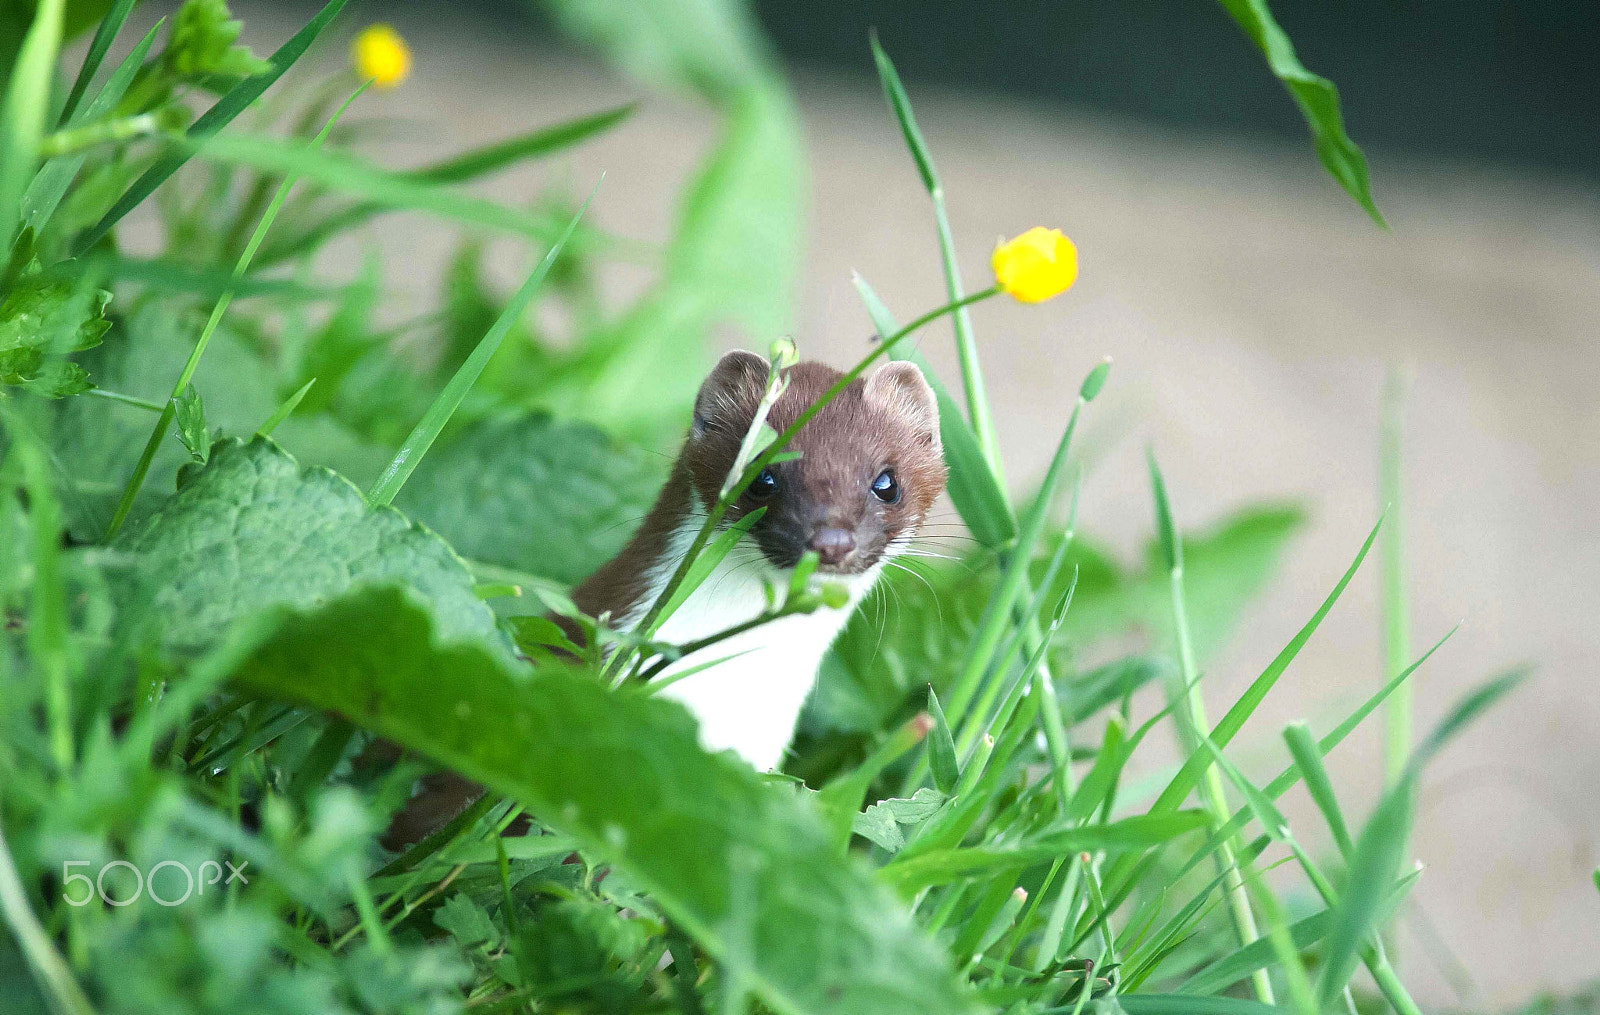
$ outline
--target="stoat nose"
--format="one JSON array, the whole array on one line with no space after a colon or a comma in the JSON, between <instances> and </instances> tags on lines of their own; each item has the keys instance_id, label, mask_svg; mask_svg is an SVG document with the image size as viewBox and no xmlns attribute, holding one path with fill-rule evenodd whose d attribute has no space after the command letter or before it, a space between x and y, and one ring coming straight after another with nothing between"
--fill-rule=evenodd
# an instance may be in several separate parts
<instances>
[{"instance_id":1,"label":"stoat nose","mask_svg":"<svg viewBox=\"0 0 1600 1015\"><path fill-rule=\"evenodd\" d=\"M810 549L818 554L819 562L824 565L835 566L843 562L855 549L856 541L853 532L839 528L821 528L814 532L808 544Z\"/></svg>"}]
</instances>

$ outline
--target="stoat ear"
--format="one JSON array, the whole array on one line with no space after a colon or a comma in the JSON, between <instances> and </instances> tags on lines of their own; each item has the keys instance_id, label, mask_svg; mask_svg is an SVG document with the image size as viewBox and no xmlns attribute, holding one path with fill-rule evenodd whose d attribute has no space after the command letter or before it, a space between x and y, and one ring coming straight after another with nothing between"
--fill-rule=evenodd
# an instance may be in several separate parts
<instances>
[{"instance_id":1,"label":"stoat ear","mask_svg":"<svg viewBox=\"0 0 1600 1015\"><path fill-rule=\"evenodd\" d=\"M937 453L941 451L938 404L934 393L917 366L910 362L898 361L883 366L868 379L866 386L866 400L907 420L919 437Z\"/></svg>"},{"instance_id":2,"label":"stoat ear","mask_svg":"<svg viewBox=\"0 0 1600 1015\"><path fill-rule=\"evenodd\" d=\"M769 371L768 361L755 353L743 350L736 350L723 355L701 386L695 399L691 435L698 437L709 431L726 429L742 435L749 423L765 389Z\"/></svg>"}]
</instances>

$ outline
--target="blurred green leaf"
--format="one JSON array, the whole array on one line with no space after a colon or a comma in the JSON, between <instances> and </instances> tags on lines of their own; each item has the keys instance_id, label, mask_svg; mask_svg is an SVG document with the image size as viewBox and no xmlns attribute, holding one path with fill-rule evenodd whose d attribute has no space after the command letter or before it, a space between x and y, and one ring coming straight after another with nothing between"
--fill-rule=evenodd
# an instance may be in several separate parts
<instances>
[{"instance_id":1,"label":"blurred green leaf","mask_svg":"<svg viewBox=\"0 0 1600 1015\"><path fill-rule=\"evenodd\" d=\"M232 17L225 0L186 0L173 19L171 33L162 58L175 76L182 80L199 83L214 75L237 78L264 73L270 69L270 64L255 57L248 47L236 43L243 25Z\"/></svg>"},{"instance_id":2,"label":"blurred green leaf","mask_svg":"<svg viewBox=\"0 0 1600 1015\"><path fill-rule=\"evenodd\" d=\"M111 325L104 315L112 293L74 281L52 280L46 274L37 272L20 277L0 302L0 385L21 385L52 398L80 392L89 387L83 367L59 362L59 358L96 347Z\"/></svg>"},{"instance_id":3,"label":"blurred green leaf","mask_svg":"<svg viewBox=\"0 0 1600 1015\"><path fill-rule=\"evenodd\" d=\"M64 0L39 0L33 18L21 40L4 92L0 97L0 255L9 253L18 221L20 200L37 167L39 146L45 127L57 55L62 40Z\"/></svg>"},{"instance_id":4,"label":"blurred green leaf","mask_svg":"<svg viewBox=\"0 0 1600 1015\"><path fill-rule=\"evenodd\" d=\"M1345 191L1382 227L1385 223L1372 198L1365 158L1361 150L1346 134L1337 90L1332 82L1308 71L1298 60L1291 40L1276 22L1265 0L1218 0L1265 56L1270 69L1292 95L1310 129L1317 153L1325 168Z\"/></svg>"},{"instance_id":5,"label":"blurred green leaf","mask_svg":"<svg viewBox=\"0 0 1600 1015\"><path fill-rule=\"evenodd\" d=\"M346 0L329 0L320 11L273 54L267 69L240 82L188 127L185 137L190 142L200 141L213 136L252 104L291 66L298 60L344 6ZM118 221L140 204L162 183L186 163L191 155L191 151L182 151L161 158L142 175L102 217L96 225L78 238L74 252L80 254L95 246Z\"/></svg>"},{"instance_id":6,"label":"blurred green leaf","mask_svg":"<svg viewBox=\"0 0 1600 1015\"><path fill-rule=\"evenodd\" d=\"M138 559L136 571L145 622L157 625L162 645L175 650L194 650L210 642L232 621L277 604L311 605L359 585L401 582L428 601L445 635L502 645L491 611L472 594L472 579L463 563L441 539L394 511L370 509L356 488L330 471L303 467L266 438L218 441L205 468L186 466L179 476L179 491L140 524L125 531L114 546Z\"/></svg>"},{"instance_id":7,"label":"blurred green leaf","mask_svg":"<svg viewBox=\"0 0 1600 1015\"><path fill-rule=\"evenodd\" d=\"M544 414L486 421L471 427L454 439L446 451L423 461L399 497L397 505L444 536L465 556L570 584L578 583L621 549L652 503L664 473L663 461L611 438L586 423L561 423Z\"/></svg>"},{"instance_id":8,"label":"blurred green leaf","mask_svg":"<svg viewBox=\"0 0 1600 1015\"><path fill-rule=\"evenodd\" d=\"M237 679L253 690L332 710L516 800L637 885L713 956L727 955L734 893L732 857L736 852L753 863L749 986L775 1011L786 1013L855 1013L924 1015L972 1011L937 949L914 928L905 910L854 861L837 858L820 815L801 797L767 783L731 755L707 755L697 746L693 724L679 705L652 696L609 692L590 676L552 667L530 676L513 672L476 644L436 644L428 614L395 589L361 591L259 629L264 636L237 669Z\"/></svg>"}]
</instances>

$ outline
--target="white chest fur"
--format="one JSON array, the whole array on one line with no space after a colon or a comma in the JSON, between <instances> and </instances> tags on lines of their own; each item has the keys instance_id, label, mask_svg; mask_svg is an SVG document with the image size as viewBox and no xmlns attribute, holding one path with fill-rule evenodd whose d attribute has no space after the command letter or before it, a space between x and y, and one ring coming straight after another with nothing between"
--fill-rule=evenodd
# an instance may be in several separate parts
<instances>
[{"instance_id":1,"label":"white chest fur","mask_svg":"<svg viewBox=\"0 0 1600 1015\"><path fill-rule=\"evenodd\" d=\"M777 768L792 737L798 716L814 683L822 657L877 577L881 564L845 581L851 592L849 604L839 610L822 607L810 614L789 616L735 636L684 657L665 670L660 680L718 659L727 660L672 682L659 693L683 704L698 718L701 744L709 750L733 750L761 772ZM656 635L659 641L682 644L704 638L754 618L767 607L767 582L781 595L789 576L766 563L755 546L746 541L735 547L700 587L668 618ZM662 566L653 570L647 604L654 600L678 560L699 528L698 518L675 533Z\"/></svg>"}]
</instances>

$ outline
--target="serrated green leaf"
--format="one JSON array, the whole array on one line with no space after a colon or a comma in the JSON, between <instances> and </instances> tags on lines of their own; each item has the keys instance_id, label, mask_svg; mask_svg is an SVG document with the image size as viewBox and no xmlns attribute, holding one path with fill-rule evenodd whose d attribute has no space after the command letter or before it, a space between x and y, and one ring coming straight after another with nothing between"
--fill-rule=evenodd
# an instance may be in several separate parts
<instances>
[{"instance_id":1,"label":"serrated green leaf","mask_svg":"<svg viewBox=\"0 0 1600 1015\"><path fill-rule=\"evenodd\" d=\"M857 860L837 857L822 818L806 797L769 783L729 754L708 755L698 747L692 721L680 705L651 696L610 692L590 675L550 666L530 678L517 675L477 644L440 645L433 638L427 612L396 589L369 589L257 628L259 640L236 670L236 679L254 691L331 710L515 800L643 891L714 958L725 958L732 948L735 855L746 858L749 947L748 985L774 1011L788 1015L940 1015L975 1011L937 948L917 930L906 912Z\"/></svg>"},{"instance_id":2,"label":"serrated green leaf","mask_svg":"<svg viewBox=\"0 0 1600 1015\"><path fill-rule=\"evenodd\" d=\"M649 509L663 477L661 459L613 439L589 424L557 421L543 414L488 421L471 427L442 452L423 461L397 499L397 505L444 536L466 557L575 585L620 550Z\"/></svg>"},{"instance_id":3,"label":"serrated green leaf","mask_svg":"<svg viewBox=\"0 0 1600 1015\"><path fill-rule=\"evenodd\" d=\"M935 813L947 798L947 794L933 788L921 787L910 798L890 798L877 802L855 816L851 826L851 830L891 853L904 847L906 839L902 826L916 826Z\"/></svg>"},{"instance_id":4,"label":"serrated green leaf","mask_svg":"<svg viewBox=\"0 0 1600 1015\"><path fill-rule=\"evenodd\" d=\"M206 422L202 398L194 385L190 383L173 402L178 437L196 463L203 465L209 458L210 438Z\"/></svg>"},{"instance_id":5,"label":"serrated green leaf","mask_svg":"<svg viewBox=\"0 0 1600 1015\"><path fill-rule=\"evenodd\" d=\"M362 585L402 582L427 602L445 635L503 645L491 611L472 594L472 579L464 564L442 540L396 511L371 509L354 486L329 470L303 467L266 438L218 441L205 468L187 466L179 473L180 490L140 524L126 531L113 545L138 559L136 574L146 618L169 650L201 648L236 619L278 604L310 605Z\"/></svg>"}]
</instances>

